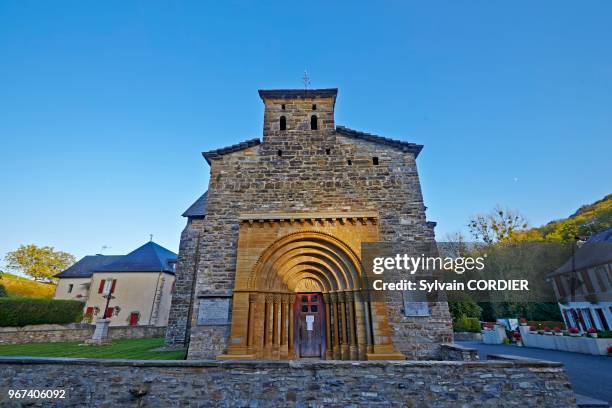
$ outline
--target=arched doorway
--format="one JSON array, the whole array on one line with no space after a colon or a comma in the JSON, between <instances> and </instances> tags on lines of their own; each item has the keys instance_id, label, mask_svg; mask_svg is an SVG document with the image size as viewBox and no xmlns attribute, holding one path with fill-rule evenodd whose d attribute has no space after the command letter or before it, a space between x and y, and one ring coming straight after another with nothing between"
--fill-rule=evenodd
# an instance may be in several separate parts
<instances>
[{"instance_id":1,"label":"arched doorway","mask_svg":"<svg viewBox=\"0 0 612 408\"><path fill-rule=\"evenodd\" d=\"M318 231L302 231L287 235L277 240L264 251L250 270L248 277L237 276L233 302L230 345L224 358L261 358L278 359L317 358L351 360L363 360L373 358L379 354L389 357L395 352L391 343L391 334L387 319L386 303L379 301L370 301L367 289L362 281L362 266L358 256L348 245L331 235Z\"/></svg>"}]
</instances>

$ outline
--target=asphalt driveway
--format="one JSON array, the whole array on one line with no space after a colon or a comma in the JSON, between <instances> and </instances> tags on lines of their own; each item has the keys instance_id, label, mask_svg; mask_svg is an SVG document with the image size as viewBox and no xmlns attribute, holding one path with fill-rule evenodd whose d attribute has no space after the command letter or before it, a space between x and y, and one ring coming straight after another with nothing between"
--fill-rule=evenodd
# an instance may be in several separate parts
<instances>
[{"instance_id":1,"label":"asphalt driveway","mask_svg":"<svg viewBox=\"0 0 612 408\"><path fill-rule=\"evenodd\" d=\"M488 354L507 354L565 363L566 370L574 391L579 394L605 401L612 405L612 357L591 355L526 347L518 347L511 345L489 345L478 342L455 342L464 346L478 349L480 358L484 360Z\"/></svg>"}]
</instances>

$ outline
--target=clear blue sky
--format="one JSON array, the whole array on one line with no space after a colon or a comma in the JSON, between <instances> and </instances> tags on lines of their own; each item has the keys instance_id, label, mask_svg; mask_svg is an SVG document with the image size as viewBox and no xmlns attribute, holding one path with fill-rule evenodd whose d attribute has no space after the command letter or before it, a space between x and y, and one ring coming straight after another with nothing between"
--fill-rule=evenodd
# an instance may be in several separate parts
<instances>
[{"instance_id":1,"label":"clear blue sky","mask_svg":"<svg viewBox=\"0 0 612 408\"><path fill-rule=\"evenodd\" d=\"M313 87L339 87L336 116L337 124L426 145L418 162L429 219L438 221L438 236L464 229L469 216L500 204L521 211L535 226L571 214L576 208L612 192L612 1L469 1L311 2L97 1L0 1L0 256L24 243L53 246L80 256L99 252L103 244L111 247L105 253L126 253L148 240L150 232L158 243L176 251L185 221L179 215L206 189L209 169L199 152L261 136L263 107L256 89L298 87L305 67L311 74Z\"/></svg>"}]
</instances>

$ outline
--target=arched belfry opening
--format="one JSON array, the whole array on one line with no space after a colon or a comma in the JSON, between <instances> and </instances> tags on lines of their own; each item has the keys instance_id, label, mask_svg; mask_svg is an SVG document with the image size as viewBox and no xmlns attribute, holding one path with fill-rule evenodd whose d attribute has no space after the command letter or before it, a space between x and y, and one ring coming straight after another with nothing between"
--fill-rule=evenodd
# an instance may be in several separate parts
<instances>
[{"instance_id":1,"label":"arched belfry opening","mask_svg":"<svg viewBox=\"0 0 612 408\"><path fill-rule=\"evenodd\" d=\"M310 126L311 130L318 130L318 119L316 115L312 115L311 118Z\"/></svg>"},{"instance_id":2,"label":"arched belfry opening","mask_svg":"<svg viewBox=\"0 0 612 408\"><path fill-rule=\"evenodd\" d=\"M271 242L263 251L258 252L257 260L249 265L238 265L234 293L230 345L222 358L269 359L288 359L311 358L351 360L364 360L383 355L388 359L391 354L395 356L388 327L386 306L383 302L371 301L363 277L362 265L358 254L352 246L333 235L312 227L310 222L302 219L294 227L277 225L279 231L294 229L292 233L285 234ZM272 232L259 222L248 222L241 225L241 233L248 235L243 242L257 242ZM242 257L239 240L239 259L247 260L251 255L246 247ZM338 225L331 229L352 229L354 224L349 223ZM366 221L356 229L355 234L368 227ZM280 219L271 225L282 224Z\"/></svg>"}]
</instances>

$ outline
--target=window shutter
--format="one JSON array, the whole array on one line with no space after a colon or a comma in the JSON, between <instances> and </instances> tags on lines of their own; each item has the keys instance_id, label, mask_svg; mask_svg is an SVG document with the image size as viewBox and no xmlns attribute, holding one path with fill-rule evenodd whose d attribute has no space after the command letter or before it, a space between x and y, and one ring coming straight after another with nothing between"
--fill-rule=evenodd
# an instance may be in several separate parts
<instances>
[{"instance_id":1,"label":"window shutter","mask_svg":"<svg viewBox=\"0 0 612 408\"><path fill-rule=\"evenodd\" d=\"M88 315L92 315L93 313L93 307L87 307L86 312L85 314Z\"/></svg>"},{"instance_id":2,"label":"window shutter","mask_svg":"<svg viewBox=\"0 0 612 408\"><path fill-rule=\"evenodd\" d=\"M113 279L110 293L114 293L115 292L116 284L117 280L115 279Z\"/></svg>"},{"instance_id":3,"label":"window shutter","mask_svg":"<svg viewBox=\"0 0 612 408\"><path fill-rule=\"evenodd\" d=\"M105 280L101 280L98 291L99 294L103 293L105 282Z\"/></svg>"},{"instance_id":4,"label":"window shutter","mask_svg":"<svg viewBox=\"0 0 612 408\"><path fill-rule=\"evenodd\" d=\"M104 317L108 318L112 317L114 308L108 308L106 314L106 316Z\"/></svg>"}]
</instances>

